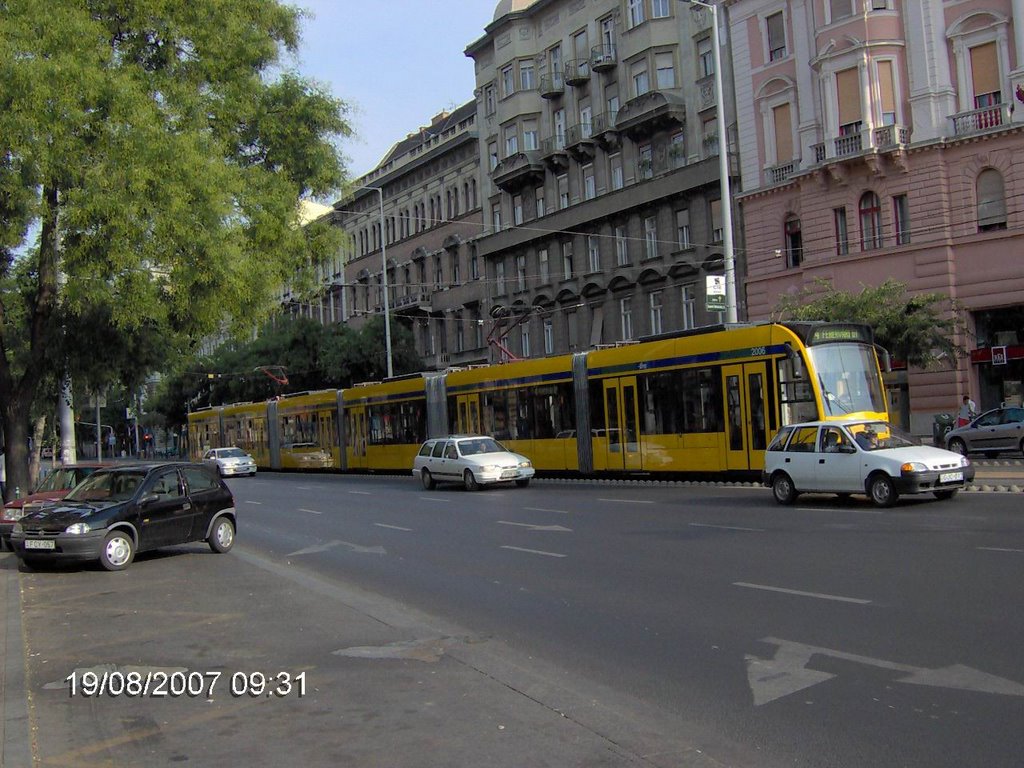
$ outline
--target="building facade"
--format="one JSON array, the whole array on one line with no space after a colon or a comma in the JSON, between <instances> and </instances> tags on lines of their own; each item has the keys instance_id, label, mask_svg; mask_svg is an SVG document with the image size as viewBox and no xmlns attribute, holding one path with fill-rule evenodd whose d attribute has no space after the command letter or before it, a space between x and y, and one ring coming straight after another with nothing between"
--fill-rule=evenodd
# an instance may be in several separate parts
<instances>
[{"instance_id":1,"label":"building facade","mask_svg":"<svg viewBox=\"0 0 1024 768\"><path fill-rule=\"evenodd\" d=\"M465 49L475 66L484 233L476 244L485 270L484 301L488 315L499 318L496 332L504 347L490 359L558 354L721 321L721 313L706 311L705 276L723 274L721 204L710 12L667 0L501 0L483 36Z\"/></svg>"},{"instance_id":2,"label":"building facade","mask_svg":"<svg viewBox=\"0 0 1024 768\"><path fill-rule=\"evenodd\" d=\"M771 318L780 296L825 278L838 290L855 291L892 277L907 284L910 292L941 292L965 308L968 332L960 341L970 352L969 358L930 370L908 370L893 378L890 405L917 434L930 434L934 413L955 411L963 394L970 394L983 409L1021 400L1024 360L1024 238L1024 84L1024 0L726 0L734 65L742 186L738 199L744 224L748 317L755 320Z\"/></svg>"}]
</instances>

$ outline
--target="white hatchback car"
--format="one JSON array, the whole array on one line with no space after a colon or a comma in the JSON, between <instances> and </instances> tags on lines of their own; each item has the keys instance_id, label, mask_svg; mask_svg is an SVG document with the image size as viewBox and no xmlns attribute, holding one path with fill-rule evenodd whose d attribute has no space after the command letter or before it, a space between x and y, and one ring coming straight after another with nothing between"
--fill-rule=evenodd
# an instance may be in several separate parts
<instances>
[{"instance_id":1,"label":"white hatchback car","mask_svg":"<svg viewBox=\"0 0 1024 768\"><path fill-rule=\"evenodd\" d=\"M216 469L221 477L242 475L255 476L257 471L256 463L252 456L237 447L211 448L204 453L202 461Z\"/></svg>"},{"instance_id":2,"label":"white hatchback car","mask_svg":"<svg viewBox=\"0 0 1024 768\"><path fill-rule=\"evenodd\" d=\"M514 482L521 487L527 486L535 473L532 462L524 456L508 451L496 440L487 436L454 435L425 441L415 457L412 474L419 477L425 489L432 490L438 482L461 482L467 490L479 490L483 485L504 482Z\"/></svg>"},{"instance_id":3,"label":"white hatchback car","mask_svg":"<svg viewBox=\"0 0 1024 768\"><path fill-rule=\"evenodd\" d=\"M879 507L891 507L901 494L933 493L939 499L951 498L974 478L974 468L966 457L950 451L921 444L885 421L846 420L792 424L783 427L768 445L762 479L764 484L772 488L775 499L781 504L791 504L801 492L837 493L841 498L853 494L865 494Z\"/></svg>"}]
</instances>

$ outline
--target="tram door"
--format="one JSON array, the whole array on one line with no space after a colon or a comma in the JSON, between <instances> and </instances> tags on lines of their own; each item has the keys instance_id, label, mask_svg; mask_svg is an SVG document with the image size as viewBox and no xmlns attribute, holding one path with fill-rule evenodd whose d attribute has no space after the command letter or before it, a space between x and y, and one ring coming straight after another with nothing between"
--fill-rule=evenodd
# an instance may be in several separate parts
<instances>
[{"instance_id":1,"label":"tram door","mask_svg":"<svg viewBox=\"0 0 1024 768\"><path fill-rule=\"evenodd\" d=\"M366 406L355 406L347 409L348 415L348 433L347 438L350 451L350 457L348 465L349 469L366 469L368 466L366 453L368 430Z\"/></svg>"},{"instance_id":2,"label":"tram door","mask_svg":"<svg viewBox=\"0 0 1024 768\"><path fill-rule=\"evenodd\" d=\"M723 388L726 400L726 470L758 470L764 467L764 454L769 436L767 432L768 426L766 394L768 385L768 370L766 361L727 366L723 367Z\"/></svg>"},{"instance_id":3,"label":"tram door","mask_svg":"<svg viewBox=\"0 0 1024 768\"><path fill-rule=\"evenodd\" d=\"M605 435L597 435L606 439L606 466L609 471L634 470L642 469L639 428L639 409L636 377L623 377L616 379L608 379L604 381Z\"/></svg>"},{"instance_id":4,"label":"tram door","mask_svg":"<svg viewBox=\"0 0 1024 768\"><path fill-rule=\"evenodd\" d=\"M457 396L457 431L461 434L470 434L472 435L481 434L479 403L479 395L475 394L469 395L461 395Z\"/></svg>"}]
</instances>

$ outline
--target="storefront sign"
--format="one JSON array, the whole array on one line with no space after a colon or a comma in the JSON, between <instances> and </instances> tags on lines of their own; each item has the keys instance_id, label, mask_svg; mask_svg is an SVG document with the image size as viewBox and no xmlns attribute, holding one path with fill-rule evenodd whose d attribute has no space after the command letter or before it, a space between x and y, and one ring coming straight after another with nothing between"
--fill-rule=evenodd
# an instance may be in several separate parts
<instances>
[{"instance_id":1,"label":"storefront sign","mask_svg":"<svg viewBox=\"0 0 1024 768\"><path fill-rule=\"evenodd\" d=\"M724 312L726 309L726 286L724 276L707 275L706 280L706 309L710 312Z\"/></svg>"},{"instance_id":2,"label":"storefront sign","mask_svg":"<svg viewBox=\"0 0 1024 768\"><path fill-rule=\"evenodd\" d=\"M993 365L1007 365L1007 348L1004 346L997 346L992 348L991 357Z\"/></svg>"}]
</instances>

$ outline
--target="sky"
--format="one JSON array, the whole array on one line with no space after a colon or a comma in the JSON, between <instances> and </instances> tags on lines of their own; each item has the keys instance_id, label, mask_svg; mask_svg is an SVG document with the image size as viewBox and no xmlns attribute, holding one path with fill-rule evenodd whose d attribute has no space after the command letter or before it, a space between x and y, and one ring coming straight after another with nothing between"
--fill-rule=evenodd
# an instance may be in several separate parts
<instances>
[{"instance_id":1,"label":"sky","mask_svg":"<svg viewBox=\"0 0 1024 768\"><path fill-rule=\"evenodd\" d=\"M450 110L473 99L475 80L473 60L463 54L467 46L484 35L484 27L491 22L498 0L364 0L285 0L289 4L310 12L303 25L303 35L295 65L301 74L320 83L351 107L347 118L355 134L341 143L349 178L354 178L373 170L394 144L427 124L439 111Z\"/></svg>"}]
</instances>

